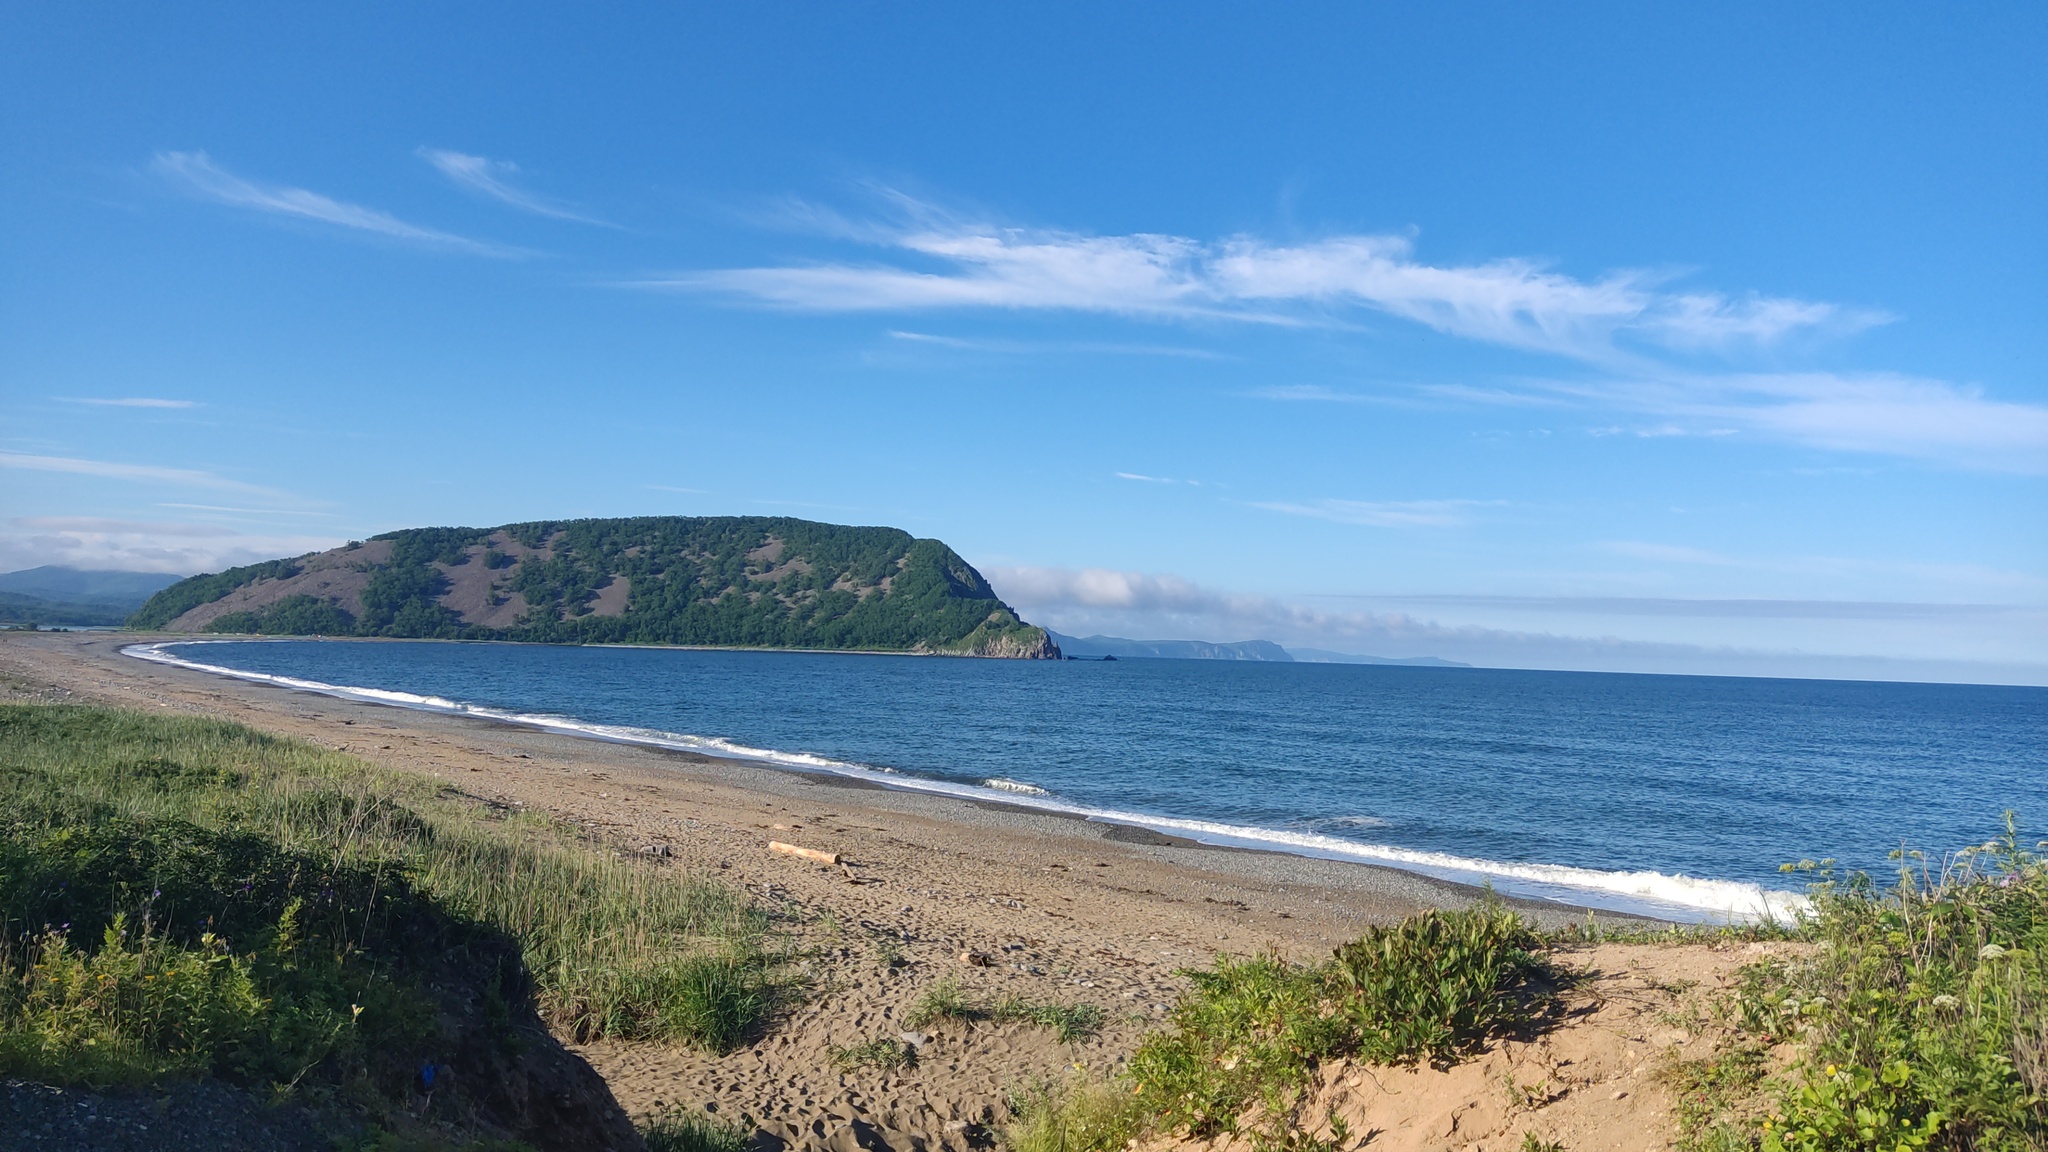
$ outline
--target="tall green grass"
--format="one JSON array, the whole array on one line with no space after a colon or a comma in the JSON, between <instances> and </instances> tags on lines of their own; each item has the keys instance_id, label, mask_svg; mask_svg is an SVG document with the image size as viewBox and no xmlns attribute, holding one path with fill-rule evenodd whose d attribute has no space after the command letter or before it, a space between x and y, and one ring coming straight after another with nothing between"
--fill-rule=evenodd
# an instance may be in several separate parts
<instances>
[{"instance_id":1,"label":"tall green grass","mask_svg":"<svg viewBox=\"0 0 2048 1152\"><path fill-rule=\"evenodd\" d=\"M546 819L489 807L420 778L382 771L357 759L222 722L80 707L0 705L0 1063L10 1071L78 1082L136 1081L207 1070L280 1085L352 1051L404 1050L431 1028L433 965L455 965L509 1002L529 995L546 1018L583 1039L609 1036L682 1042L724 1051L760 1024L768 1007L763 916L729 891L590 843Z\"/></svg>"}]
</instances>

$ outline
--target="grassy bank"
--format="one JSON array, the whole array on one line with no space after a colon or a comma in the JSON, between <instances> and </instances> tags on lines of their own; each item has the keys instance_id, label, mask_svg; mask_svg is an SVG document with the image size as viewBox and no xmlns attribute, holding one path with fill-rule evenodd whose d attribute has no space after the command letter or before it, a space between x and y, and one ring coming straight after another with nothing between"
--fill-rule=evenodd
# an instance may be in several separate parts
<instances>
[{"instance_id":1,"label":"grassy bank","mask_svg":"<svg viewBox=\"0 0 2048 1152\"><path fill-rule=\"evenodd\" d=\"M515 1050L510 1022L523 1011L582 1038L610 1036L729 1048L762 1023L768 1004L763 918L729 891L590 843L550 820L491 806L425 780L228 723L81 707L0 705L0 1073L55 1083L106 1086L210 1074L259 1091L374 1104L433 1096L435 1070L447 1057L451 1019L479 1018Z\"/></svg>"},{"instance_id":2,"label":"grassy bank","mask_svg":"<svg viewBox=\"0 0 2048 1152\"><path fill-rule=\"evenodd\" d=\"M1713 1007L1733 1023L1731 1040L1714 1056L1667 1069L1679 1103L1680 1141L1687 1152L2043 1152L2048 1149L2048 870L2009 827L2006 837L1933 864L1913 856L1892 888L1818 873L1811 918L1795 925L1657 935L1644 942L1681 945L1729 937L1778 937L1807 942L1796 959L1765 961L1741 970L1738 991ZM1547 949L1589 942L1583 929L1541 937L1507 909L1483 906L1469 911L1424 914L1393 928L1373 930L1320 964L1294 965L1276 957L1224 958L1196 973L1166 1028L1147 1037L1120 1079L1096 1083L1042 1084L1013 1101L1007 1141L1016 1152L1113 1152L1135 1139L1239 1136L1255 1151L1348 1149L1351 1137L1337 1118L1297 1114L1319 1065L1342 1057L1381 1065L1452 1064L1507 1032L1540 1030L1554 1021L1562 975L1544 958Z\"/></svg>"}]
</instances>

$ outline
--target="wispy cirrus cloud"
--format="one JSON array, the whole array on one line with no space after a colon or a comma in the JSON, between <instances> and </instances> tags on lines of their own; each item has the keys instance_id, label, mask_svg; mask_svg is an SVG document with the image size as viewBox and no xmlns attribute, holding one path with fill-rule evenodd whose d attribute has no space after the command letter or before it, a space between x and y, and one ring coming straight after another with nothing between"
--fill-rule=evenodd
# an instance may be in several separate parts
<instances>
[{"instance_id":1,"label":"wispy cirrus cloud","mask_svg":"<svg viewBox=\"0 0 2048 1152\"><path fill-rule=\"evenodd\" d=\"M1810 372L1701 374L1670 373L1595 381L1533 382L1522 388L1504 388L1494 397L1474 393L1464 398L1487 403L1516 403L1532 397L1563 398L1608 410L1630 410L1672 420L1649 429L1660 435L1724 435L1735 429L1772 439L1827 449L1916 458L1974 469L2048 474L2048 406L1991 398L1980 388L1893 373Z\"/></svg>"},{"instance_id":2,"label":"wispy cirrus cloud","mask_svg":"<svg viewBox=\"0 0 2048 1152\"><path fill-rule=\"evenodd\" d=\"M1877 311L1788 298L1669 290L1669 275L1620 270L1589 281L1553 271L1540 261L1516 257L1466 265L1432 265L1418 258L1412 238L1398 235L1340 235L1303 243L1279 243L1246 234L1209 241L1167 234L1090 235L1062 230L1006 227L953 217L933 206L894 196L901 224L854 227L841 221L834 234L895 251L899 259L865 263L827 262L713 270L643 279L640 285L728 293L783 307L817 311L898 311L975 308L1084 311L1157 318L1214 317L1279 324L1322 322L1333 309L1358 308L1410 320L1449 335L1599 362L1620 358L1628 342L1687 352L1770 346L1800 333L1853 331L1889 319Z\"/></svg>"},{"instance_id":3,"label":"wispy cirrus cloud","mask_svg":"<svg viewBox=\"0 0 2048 1152\"><path fill-rule=\"evenodd\" d=\"M1306 502L1258 501L1247 502L1250 507L1292 515L1322 519L1344 524L1388 528L1454 527L1469 523L1471 508L1500 502L1458 499L1409 501L1363 501L1340 499L1321 499Z\"/></svg>"},{"instance_id":4,"label":"wispy cirrus cloud","mask_svg":"<svg viewBox=\"0 0 2048 1152\"><path fill-rule=\"evenodd\" d=\"M924 344L965 351L1005 354L1049 354L1072 353L1170 357L1203 360L1228 360L1236 357L1206 349L1154 344L1083 341L1026 341L965 338L902 330L890 330L886 334L890 339L913 344Z\"/></svg>"},{"instance_id":5,"label":"wispy cirrus cloud","mask_svg":"<svg viewBox=\"0 0 2048 1152\"><path fill-rule=\"evenodd\" d=\"M449 180L468 191L493 199L524 212L549 218L605 227L618 227L612 223L517 186L510 179L520 171L515 163L449 150L422 147L415 152Z\"/></svg>"},{"instance_id":6,"label":"wispy cirrus cloud","mask_svg":"<svg viewBox=\"0 0 2048 1152\"><path fill-rule=\"evenodd\" d=\"M1799 599L1501 595L1442 594L1434 595L1377 596L1342 594L1321 599L1361 600L1458 608L1499 608L1531 613L1581 613L1590 615L1812 620L1898 620L1976 618L2029 619L2043 615L2044 609L2013 604Z\"/></svg>"},{"instance_id":7,"label":"wispy cirrus cloud","mask_svg":"<svg viewBox=\"0 0 2048 1152\"><path fill-rule=\"evenodd\" d=\"M250 181L219 167L204 151L165 151L157 154L150 167L161 177L197 195L227 205L270 214L308 220L428 247L494 257L521 256L518 250L406 222L383 210L345 202L305 189Z\"/></svg>"},{"instance_id":8,"label":"wispy cirrus cloud","mask_svg":"<svg viewBox=\"0 0 2048 1152\"><path fill-rule=\"evenodd\" d=\"M201 470L0 451L0 468L77 475L160 484L169 484L280 497L284 495L277 490L236 480Z\"/></svg>"},{"instance_id":9,"label":"wispy cirrus cloud","mask_svg":"<svg viewBox=\"0 0 2048 1152\"><path fill-rule=\"evenodd\" d=\"M59 401L101 407L117 407L151 409L188 409L198 406L198 402L190 400L144 397L103 398L97 397L56 397Z\"/></svg>"},{"instance_id":10,"label":"wispy cirrus cloud","mask_svg":"<svg viewBox=\"0 0 2048 1152\"><path fill-rule=\"evenodd\" d=\"M1278 385L1249 392L1255 398L1291 403L1396 404L1420 400L1443 404L1584 410L1647 417L1646 423L1600 424L1586 430L1591 435L1629 435L1641 438L1751 436L1831 450L1912 458L1978 470L2048 474L2048 406L1996 399L1979 388L1939 380L1880 372L1697 373L1655 368L1644 371L1573 380L1521 379L1482 387L1457 384L1347 392L1322 385Z\"/></svg>"},{"instance_id":11,"label":"wispy cirrus cloud","mask_svg":"<svg viewBox=\"0 0 2048 1152\"><path fill-rule=\"evenodd\" d=\"M1700 355L1773 355L1893 320L1880 310L1755 292L1728 293L1683 287L1668 273L1626 269L1580 278L1525 256L1440 265L1424 259L1410 235L1346 234L1293 243L1244 234L1208 240L1163 233L1100 234L990 224L881 188L884 215L863 220L804 204L784 209L784 222L875 251L869 261L828 260L693 271L639 279L636 286L725 295L776 307L813 312L1064 311L1156 320L1217 319L1276 325L1344 325L1365 314L1394 317L1454 338L1578 361L1589 372L1565 381L1507 379L1345 389L1316 384L1279 385L1254 393L1270 400L1356 404L1418 402L1586 409L1603 413L1599 426L1653 436L1749 436L1823 449L1903 457L1974 469L2048 473L2048 405L1996 399L1967 384L1881 372L1703 370ZM966 347L968 342L897 332L897 338ZM1617 414L1650 418L1617 425Z\"/></svg>"}]
</instances>

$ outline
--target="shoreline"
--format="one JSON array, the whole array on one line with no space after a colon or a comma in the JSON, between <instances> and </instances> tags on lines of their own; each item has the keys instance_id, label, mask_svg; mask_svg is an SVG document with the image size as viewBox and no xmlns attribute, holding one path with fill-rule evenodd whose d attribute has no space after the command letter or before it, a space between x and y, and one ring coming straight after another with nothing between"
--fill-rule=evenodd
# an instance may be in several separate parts
<instances>
[{"instance_id":1,"label":"shoreline","mask_svg":"<svg viewBox=\"0 0 2048 1152\"><path fill-rule=\"evenodd\" d=\"M810 1149L853 1120L947 1152L968 1152L967 1125L986 1123L1013 1087L1069 1075L1110 1078L1216 956L1271 954L1314 963L1364 932L1426 910L1466 908L1488 897L1484 891L1386 867L1224 847L1010 803L907 791L849 777L798 772L675 750L606 742L460 715L405 709L237 680L119 655L134 634L16 633L0 635L0 701L93 705L218 720L344 752L373 765L440 784L451 799L552 820L633 861L732 890L768 916L796 985L821 991L781 1008L764 1041L721 1056L645 1043L566 1044L599 1072L631 1116L660 1115L679 1105L753 1117L788 1148ZM942 1055L896 1074L849 1073L834 1066L835 1053L898 1034L919 998L950 987L973 1001L1093 1006L1104 1020L1100 1033L1066 1042L1027 1022L986 1022L946 1033ZM1506 902L1546 929L1585 922L1585 909L1511 899ZM772 851L771 840L840 855L841 868ZM1602 912L1602 925L1656 929L1662 922Z\"/></svg>"},{"instance_id":2,"label":"shoreline","mask_svg":"<svg viewBox=\"0 0 2048 1152\"><path fill-rule=\"evenodd\" d=\"M1371 861L1325 858L1268 846L1208 842L1162 828L1025 803L1000 796L963 795L793 764L774 764L585 733L468 711L407 706L193 670L176 663L123 655L130 646L188 642L156 633L13 633L0 640L0 672L24 673L86 702L133 707L136 703L218 716L352 752L378 763L392 746L366 749L346 740L372 718L376 730L441 741L454 731L488 746L541 741L577 761L660 766L683 783L715 783L751 794L756 804L793 799L824 789L845 798L841 806L875 806L894 814L947 824L955 834L1043 837L1145 853L1167 868L1222 873L1241 881L1301 886L1312 902L1323 898L1370 899L1369 922L1386 922L1420 909L1462 907L1489 896L1484 887ZM1581 905L1492 893L1548 927L1584 921L1589 914L1607 923L1667 924L1673 920ZM609 812L604 822L632 829L627 813ZM337 719L323 714L320 705L349 713Z\"/></svg>"},{"instance_id":3,"label":"shoreline","mask_svg":"<svg viewBox=\"0 0 2048 1152\"><path fill-rule=\"evenodd\" d=\"M996 776L974 783L902 774L891 768L624 724L603 724L577 717L525 712L392 689L331 683L206 663L202 657L162 650L171 646L275 640L138 638L118 645L121 654L144 661L193 670L224 679L429 714L448 715L563 734L608 744L676 751L805 774L864 781L881 788L1011 806L1027 812L1058 815L1105 825L1134 828L1207 848L1273 854L1390 870L1476 891L1492 891L1529 908L1552 908L1674 923L1709 924L1776 920L1797 914L1804 901L1797 895L1743 882L1691 877L1646 869L1622 870L1461 857L1440 851L1356 842L1317 834L1091 806Z\"/></svg>"}]
</instances>

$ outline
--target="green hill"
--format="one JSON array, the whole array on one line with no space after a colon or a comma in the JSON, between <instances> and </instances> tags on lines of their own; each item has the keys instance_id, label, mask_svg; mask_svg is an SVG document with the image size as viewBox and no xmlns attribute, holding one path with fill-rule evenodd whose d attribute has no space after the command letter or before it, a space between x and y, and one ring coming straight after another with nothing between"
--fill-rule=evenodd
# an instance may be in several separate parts
<instances>
[{"instance_id":1,"label":"green hill","mask_svg":"<svg viewBox=\"0 0 2048 1152\"><path fill-rule=\"evenodd\" d=\"M158 592L127 621L129 628L170 631L899 651L1030 658L1058 657L1044 630L1021 621L974 568L941 542L882 527L852 527L770 517L648 517L511 524L496 528L423 528L394 532L334 550L189 578Z\"/></svg>"}]
</instances>

